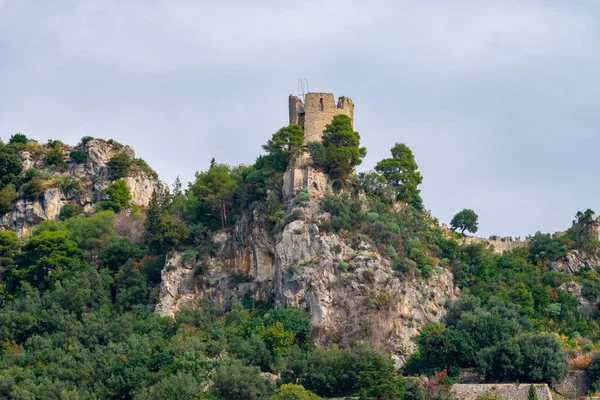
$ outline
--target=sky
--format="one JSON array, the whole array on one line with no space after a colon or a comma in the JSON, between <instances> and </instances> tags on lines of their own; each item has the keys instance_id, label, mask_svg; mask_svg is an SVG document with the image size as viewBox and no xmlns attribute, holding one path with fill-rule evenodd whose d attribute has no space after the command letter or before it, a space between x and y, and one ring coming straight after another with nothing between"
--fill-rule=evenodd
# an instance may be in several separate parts
<instances>
[{"instance_id":1,"label":"sky","mask_svg":"<svg viewBox=\"0 0 600 400\"><path fill-rule=\"evenodd\" d=\"M577 211L590 208L600 211L598 182L600 137L600 4L594 1L522 0L413 0L206 1L202 0L0 0L0 138L5 140L18 131L43 143L52 138L74 145L85 135L115 140L132 146L169 184L179 175L184 183L193 179L196 171L206 170L212 157L224 164L252 164L272 134L288 123L287 95L297 93L297 78L307 78L310 90L351 97L355 104L355 127L369 152L358 171L369 171L398 141L411 147L424 179L421 186L425 207L446 224L462 208L471 208L479 214L480 235L523 236L537 232L565 231Z\"/></svg>"}]
</instances>

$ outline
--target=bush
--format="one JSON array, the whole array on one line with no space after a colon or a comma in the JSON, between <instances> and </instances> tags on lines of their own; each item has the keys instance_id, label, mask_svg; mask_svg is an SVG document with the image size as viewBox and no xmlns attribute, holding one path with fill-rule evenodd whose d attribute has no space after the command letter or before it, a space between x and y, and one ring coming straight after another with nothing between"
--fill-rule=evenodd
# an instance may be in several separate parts
<instances>
[{"instance_id":1,"label":"bush","mask_svg":"<svg viewBox=\"0 0 600 400\"><path fill-rule=\"evenodd\" d=\"M61 144L55 144L48 152L46 155L46 160L49 165L59 167L64 166L65 158Z\"/></svg>"},{"instance_id":2,"label":"bush","mask_svg":"<svg viewBox=\"0 0 600 400\"><path fill-rule=\"evenodd\" d=\"M81 139L81 143L84 144L94 139L93 137L89 136L83 136Z\"/></svg>"},{"instance_id":3,"label":"bush","mask_svg":"<svg viewBox=\"0 0 600 400\"><path fill-rule=\"evenodd\" d=\"M318 400L323 399L317 395L310 391L306 390L303 386L295 384L284 384L277 390L275 394L268 398L268 400Z\"/></svg>"},{"instance_id":4,"label":"bush","mask_svg":"<svg viewBox=\"0 0 600 400\"><path fill-rule=\"evenodd\" d=\"M326 150L321 142L311 142L307 144L307 148L312 160L314 166L318 168L325 168L327 160L326 155Z\"/></svg>"},{"instance_id":5,"label":"bush","mask_svg":"<svg viewBox=\"0 0 600 400\"><path fill-rule=\"evenodd\" d=\"M211 387L211 391L225 399L253 400L267 395L271 390L270 384L260 375L260 371L257 367L245 366L238 360L227 359L222 361L216 369L213 375L213 383Z\"/></svg>"},{"instance_id":6,"label":"bush","mask_svg":"<svg viewBox=\"0 0 600 400\"><path fill-rule=\"evenodd\" d=\"M15 149L0 142L0 189L3 189L7 185L12 184L17 187L20 182L21 176L20 176L23 168L21 160Z\"/></svg>"},{"instance_id":7,"label":"bush","mask_svg":"<svg viewBox=\"0 0 600 400\"><path fill-rule=\"evenodd\" d=\"M9 140L9 143L12 144L26 144L30 141L29 140L25 135L21 133L17 133L17 134L12 135Z\"/></svg>"},{"instance_id":8,"label":"bush","mask_svg":"<svg viewBox=\"0 0 600 400\"><path fill-rule=\"evenodd\" d=\"M130 208L130 203L132 199L132 196L126 182L120 178L104 190L109 197L109 199L103 202L101 206L101 210L111 210L117 213L122 209Z\"/></svg>"},{"instance_id":9,"label":"bush","mask_svg":"<svg viewBox=\"0 0 600 400\"><path fill-rule=\"evenodd\" d=\"M13 184L7 184L0 192L0 215L9 212L12 208L12 203L17 199L18 195L15 188Z\"/></svg>"},{"instance_id":10,"label":"bush","mask_svg":"<svg viewBox=\"0 0 600 400\"><path fill-rule=\"evenodd\" d=\"M592 360L587 369L588 375L593 388L596 390L600 390L600 353L595 353Z\"/></svg>"},{"instance_id":11,"label":"bush","mask_svg":"<svg viewBox=\"0 0 600 400\"><path fill-rule=\"evenodd\" d=\"M128 173L133 162L125 151L117 152L109 161L107 165L108 165L110 173L110 179L115 180L125 177Z\"/></svg>"},{"instance_id":12,"label":"bush","mask_svg":"<svg viewBox=\"0 0 600 400\"><path fill-rule=\"evenodd\" d=\"M71 159L75 162L79 164L85 162L86 158L87 160L88 155L87 153L77 150L72 150L69 155Z\"/></svg>"},{"instance_id":13,"label":"bush","mask_svg":"<svg viewBox=\"0 0 600 400\"><path fill-rule=\"evenodd\" d=\"M22 186L22 190L25 198L30 201L34 201L39 199L43 197L46 191L45 185L43 180L37 176L32 177L27 183Z\"/></svg>"},{"instance_id":14,"label":"bush","mask_svg":"<svg viewBox=\"0 0 600 400\"><path fill-rule=\"evenodd\" d=\"M60 210L59 217L60 220L64 220L70 218L71 218L79 214L79 212L78 208L68 203L64 205L63 205Z\"/></svg>"}]
</instances>

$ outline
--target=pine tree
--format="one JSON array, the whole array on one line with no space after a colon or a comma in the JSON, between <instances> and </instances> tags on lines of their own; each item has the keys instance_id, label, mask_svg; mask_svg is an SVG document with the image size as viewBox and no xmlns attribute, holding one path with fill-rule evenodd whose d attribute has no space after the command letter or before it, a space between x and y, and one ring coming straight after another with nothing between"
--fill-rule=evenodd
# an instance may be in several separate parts
<instances>
[{"instance_id":1,"label":"pine tree","mask_svg":"<svg viewBox=\"0 0 600 400\"><path fill-rule=\"evenodd\" d=\"M528 393L527 400L538 400L537 393L535 388L533 384L532 383L529 387L529 391Z\"/></svg>"}]
</instances>

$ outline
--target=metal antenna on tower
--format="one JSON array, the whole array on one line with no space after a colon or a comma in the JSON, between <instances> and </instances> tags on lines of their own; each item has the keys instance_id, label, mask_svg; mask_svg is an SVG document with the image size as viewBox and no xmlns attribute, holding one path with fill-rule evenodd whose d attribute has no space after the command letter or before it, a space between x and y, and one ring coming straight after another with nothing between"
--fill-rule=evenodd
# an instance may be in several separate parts
<instances>
[{"instance_id":1,"label":"metal antenna on tower","mask_svg":"<svg viewBox=\"0 0 600 400\"><path fill-rule=\"evenodd\" d=\"M302 79L298 79L298 97L302 99L303 103L305 99L305 92L304 83Z\"/></svg>"},{"instance_id":2,"label":"metal antenna on tower","mask_svg":"<svg viewBox=\"0 0 600 400\"><path fill-rule=\"evenodd\" d=\"M303 78L306 88L306 93L309 93L310 92L308 84L308 82L307 78Z\"/></svg>"}]
</instances>

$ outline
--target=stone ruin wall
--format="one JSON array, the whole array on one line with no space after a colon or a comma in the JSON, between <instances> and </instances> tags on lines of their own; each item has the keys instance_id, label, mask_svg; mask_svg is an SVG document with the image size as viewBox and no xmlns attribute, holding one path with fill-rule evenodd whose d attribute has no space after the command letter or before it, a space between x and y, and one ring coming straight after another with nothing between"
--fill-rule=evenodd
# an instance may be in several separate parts
<instances>
[{"instance_id":1,"label":"stone ruin wall","mask_svg":"<svg viewBox=\"0 0 600 400\"><path fill-rule=\"evenodd\" d=\"M351 99L346 97L340 97L336 103L333 93L306 93L304 101L293 95L289 95L289 124L299 124L305 132L304 141L305 145L311 142L321 142L323 133L327 125L331 123L334 116L342 114L350 117L354 122L354 105ZM309 153L302 153L294 162L293 168L289 168L284 177L283 193L286 200L292 199L300 189L306 188L312 197L317 197L325 193L330 184L329 179L324 173L312 167Z\"/></svg>"},{"instance_id":2,"label":"stone ruin wall","mask_svg":"<svg viewBox=\"0 0 600 400\"><path fill-rule=\"evenodd\" d=\"M354 118L354 104L350 98L340 97L336 104L334 95L330 93L306 93L304 103L296 96L290 95L289 100L289 123L301 125L305 133L304 144L311 142L320 142L322 137L323 132L328 124L333 120L334 116L342 114L350 117L353 122Z\"/></svg>"},{"instance_id":3,"label":"stone ruin wall","mask_svg":"<svg viewBox=\"0 0 600 400\"><path fill-rule=\"evenodd\" d=\"M481 243L493 246L493 251L497 253L502 253L505 251L511 251L518 248L525 247L529 246L530 242L529 237L523 240L519 237L514 238L510 237L496 237L491 239L487 239L473 236L465 236L462 240L464 244L476 244Z\"/></svg>"},{"instance_id":4,"label":"stone ruin wall","mask_svg":"<svg viewBox=\"0 0 600 400\"><path fill-rule=\"evenodd\" d=\"M475 400L480 396L488 396L497 398L499 400L527 400L530 384L455 384L452 389L452 393L457 400ZM548 385L544 384L533 384L538 399L543 400L552 400L553 398Z\"/></svg>"}]
</instances>

